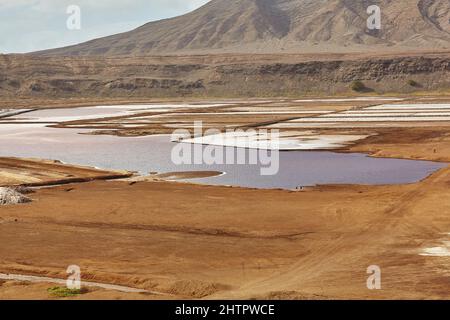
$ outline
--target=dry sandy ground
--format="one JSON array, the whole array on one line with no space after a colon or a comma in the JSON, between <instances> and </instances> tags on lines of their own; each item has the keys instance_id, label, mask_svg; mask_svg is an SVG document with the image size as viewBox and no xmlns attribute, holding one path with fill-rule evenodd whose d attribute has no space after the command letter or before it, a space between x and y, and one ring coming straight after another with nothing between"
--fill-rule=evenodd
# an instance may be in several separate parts
<instances>
[{"instance_id":1,"label":"dry sandy ground","mask_svg":"<svg viewBox=\"0 0 450 320\"><path fill-rule=\"evenodd\" d=\"M40 275L64 278L67 266L73 264L81 266L83 279L160 291L181 298L403 298L438 299L449 298L449 282L448 257L427 257L419 255L423 249L435 246L450 229L448 189L450 185L450 167L440 171L421 183L399 186L337 186L319 187L307 192L269 191L181 184L165 182L144 182L131 185L125 182L93 182L75 186L68 194L65 186L39 190L33 197L35 201L31 204L0 208L0 270L7 273ZM366 268L371 265L379 265L383 273L383 290L371 291L366 288ZM13 285L3 295L10 298L49 298L44 286L35 287L22 297L23 286Z\"/></svg>"}]
</instances>

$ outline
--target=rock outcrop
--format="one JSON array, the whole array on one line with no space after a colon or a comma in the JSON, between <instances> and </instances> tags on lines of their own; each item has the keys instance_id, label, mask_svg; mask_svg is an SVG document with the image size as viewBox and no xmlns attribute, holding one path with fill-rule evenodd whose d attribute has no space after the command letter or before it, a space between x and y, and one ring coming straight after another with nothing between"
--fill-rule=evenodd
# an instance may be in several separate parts
<instances>
[{"instance_id":1,"label":"rock outcrop","mask_svg":"<svg viewBox=\"0 0 450 320\"><path fill-rule=\"evenodd\" d=\"M26 203L31 202L31 199L25 196L12 188L0 187L0 205L10 205Z\"/></svg>"}]
</instances>

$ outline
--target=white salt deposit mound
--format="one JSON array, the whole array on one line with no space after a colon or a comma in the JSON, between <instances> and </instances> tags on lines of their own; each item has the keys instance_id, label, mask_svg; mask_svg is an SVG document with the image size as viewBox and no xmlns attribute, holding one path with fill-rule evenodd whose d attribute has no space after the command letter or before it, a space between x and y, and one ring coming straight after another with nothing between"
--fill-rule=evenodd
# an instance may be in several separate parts
<instances>
[{"instance_id":1,"label":"white salt deposit mound","mask_svg":"<svg viewBox=\"0 0 450 320\"><path fill-rule=\"evenodd\" d=\"M24 203L31 202L31 199L14 190L10 188L0 187L0 205L6 205L19 204Z\"/></svg>"}]
</instances>

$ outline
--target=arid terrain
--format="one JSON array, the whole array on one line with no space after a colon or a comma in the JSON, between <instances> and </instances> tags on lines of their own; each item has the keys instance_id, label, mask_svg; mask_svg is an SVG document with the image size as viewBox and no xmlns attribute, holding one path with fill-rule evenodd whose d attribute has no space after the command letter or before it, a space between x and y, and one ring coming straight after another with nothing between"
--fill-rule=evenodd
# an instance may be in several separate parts
<instances>
[{"instance_id":1,"label":"arid terrain","mask_svg":"<svg viewBox=\"0 0 450 320\"><path fill-rule=\"evenodd\" d=\"M87 292L73 299L210 299L223 298L251 299L449 299L448 245L450 229L448 191L450 183L450 171L447 167L414 184L373 186L363 185L336 185L318 186L300 191L247 189L162 181L164 176L153 179L131 179L80 183L37 189L30 195L32 203L0 207L0 274L16 275L17 279L1 279L0 298L48 299L53 297L46 290L56 285L49 279L38 283L20 281L20 275L65 279L67 265L77 264L81 267L83 281L123 286L123 291L89 286ZM314 128L321 134L365 134L370 136L338 150L342 152L365 152L377 156L450 162L449 121L427 121L425 116L422 122L384 122L390 126L378 128L373 125L359 128L357 123L348 123L355 128L319 128ZM315 102L271 101L232 105L200 111L200 117L212 117L214 123L231 123L234 119L220 114L228 112L275 112L272 125L290 123L292 118L311 120L352 112L372 114L381 102L359 101L349 98ZM64 125L97 128L100 122L105 122L111 133L130 130L133 135L147 134L164 129L163 123L178 123L187 127L190 120L177 111L165 114L162 123L148 124L150 132L121 129L117 123L129 123L129 116L77 123L69 122ZM367 268L372 265L380 266L382 273L382 290L367 290ZM450 101L445 95L407 99L408 103L444 104ZM297 115L288 113L312 109L317 113ZM268 119L256 117L252 120L268 125ZM276 112L288 112L284 121L277 117ZM392 105L405 104L404 97ZM439 114L444 112L431 110L426 113ZM6 159L2 171L9 167ZM30 169L23 167L22 174Z\"/></svg>"},{"instance_id":2,"label":"arid terrain","mask_svg":"<svg viewBox=\"0 0 450 320\"><path fill-rule=\"evenodd\" d=\"M7 99L21 98L30 100L55 99L129 99L183 99L271 97L282 97L348 95L365 93L380 94L402 93L407 94L434 92L448 92L450 75L450 54L448 50L440 51L406 51L396 52L333 54L268 54L264 55L230 54L188 56L98 57L46 57L31 55L0 55L0 94ZM356 81L361 81L364 85L359 92L352 90L352 84Z\"/></svg>"},{"instance_id":3,"label":"arid terrain","mask_svg":"<svg viewBox=\"0 0 450 320\"><path fill-rule=\"evenodd\" d=\"M450 11L447 0L406 0L396 1L380 0L376 2L380 9L380 29L368 29L368 7L374 3L366 1L340 0L236 0L232 4L219 0L213 0L195 11L179 17L151 22L131 31L67 47L19 55L0 55L0 96L12 98L18 97L38 99L55 98L150 98L255 97L295 97L301 95L347 95L355 93L352 83L360 80L364 85L356 93L372 92L379 94L391 93L448 92L450 66L449 55L450 31L449 27Z\"/></svg>"},{"instance_id":4,"label":"arid terrain","mask_svg":"<svg viewBox=\"0 0 450 320\"><path fill-rule=\"evenodd\" d=\"M0 299L446 299L450 299L450 37L448 0L379 0L381 27L372 31L367 24L370 1L338 0L214 0L184 16L151 22L131 31L66 47L23 54L0 54ZM227 135L227 130L279 130L283 155L317 154L310 164L321 172L312 173L291 159L287 166L286 184L272 186L269 179L261 186L252 180L251 170L204 166L196 171L172 166L170 150L174 145L243 147L241 135L229 145L213 140ZM344 160L326 165L337 156L356 156L364 160L409 163L406 172L363 161L362 172ZM361 180L307 183L295 175L327 175L359 172ZM54 293L65 286L68 265L80 267L83 291ZM381 269L381 290L368 290L367 281L371 265ZM271 139L253 132L247 149L270 149ZM188 134L162 141L179 128ZM208 129L218 129L216 133L200 137ZM237 179L213 184L210 179ZM380 183L373 176L394 182Z\"/></svg>"}]
</instances>

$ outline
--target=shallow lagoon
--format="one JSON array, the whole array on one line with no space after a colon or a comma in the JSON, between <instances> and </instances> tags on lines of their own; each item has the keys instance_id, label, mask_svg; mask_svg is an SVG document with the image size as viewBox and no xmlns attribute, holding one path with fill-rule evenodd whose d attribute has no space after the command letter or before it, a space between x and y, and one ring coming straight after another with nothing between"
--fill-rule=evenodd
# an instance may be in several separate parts
<instances>
[{"instance_id":1,"label":"shallow lagoon","mask_svg":"<svg viewBox=\"0 0 450 320\"><path fill-rule=\"evenodd\" d=\"M176 165L172 162L171 153L175 143L170 141L170 136L122 137L78 134L89 130L48 128L41 124L0 124L0 156L9 157L29 157L60 160L66 163L93 166L106 169L124 169L138 172L145 175L151 172L200 171L218 171L227 173L221 176L190 180L197 182L218 185L229 185L258 188L278 188L291 189L301 186L311 186L321 184L365 184L374 185L411 183L421 180L437 170L446 166L446 164L433 162L395 159L373 158L363 154L348 154L323 151L292 151L280 152L280 169L277 175L263 177L260 173L262 165ZM67 109L68 116L58 111L58 117L73 116L74 109ZM41 121L54 118L53 114L47 111ZM21 120L28 118L36 118L36 114L28 113ZM82 117L90 116L85 108Z\"/></svg>"}]
</instances>

